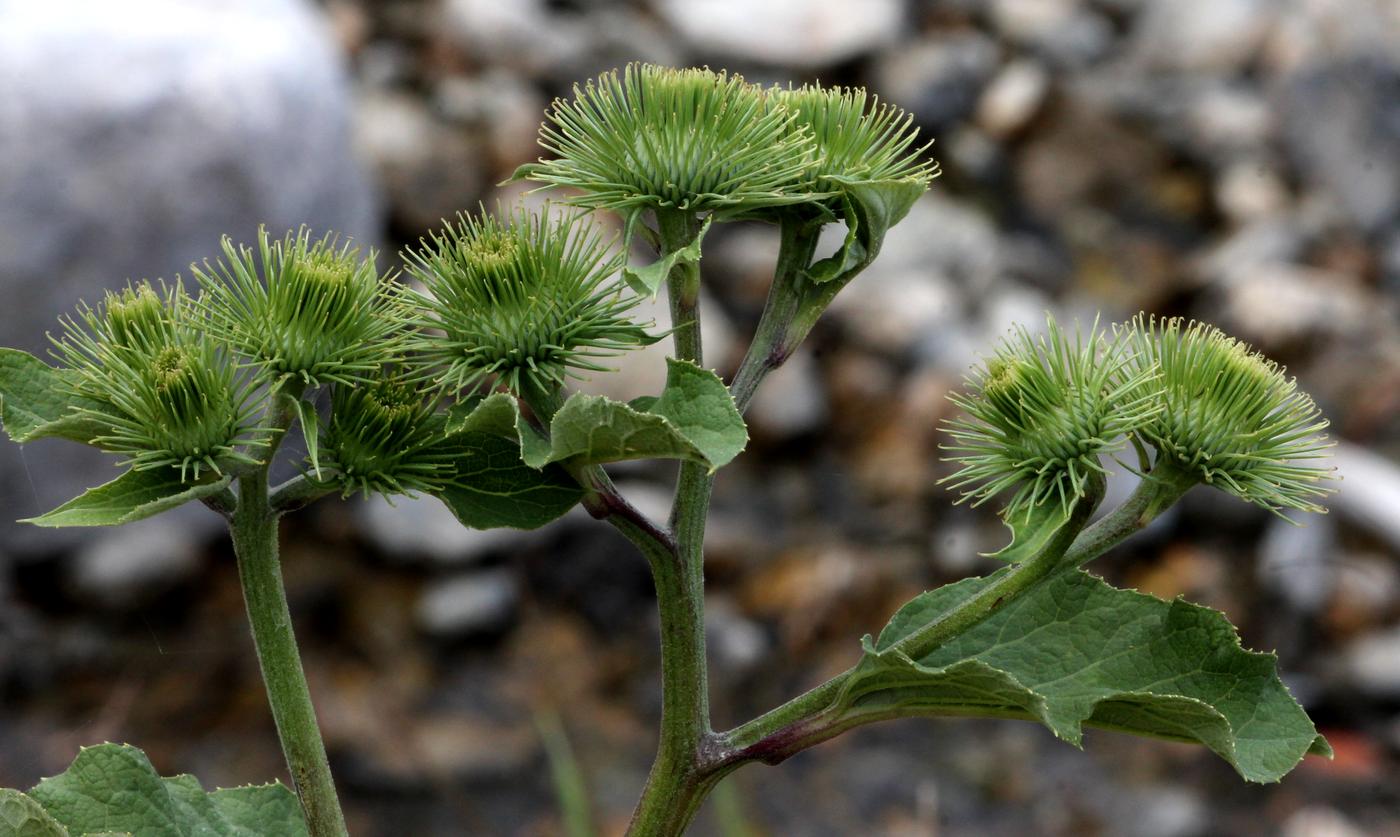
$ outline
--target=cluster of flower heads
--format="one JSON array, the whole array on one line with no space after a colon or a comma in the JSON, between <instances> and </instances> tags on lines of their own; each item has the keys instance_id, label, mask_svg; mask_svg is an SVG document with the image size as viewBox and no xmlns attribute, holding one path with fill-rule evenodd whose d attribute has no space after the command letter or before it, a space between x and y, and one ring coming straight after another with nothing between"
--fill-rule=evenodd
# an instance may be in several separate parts
<instances>
[{"instance_id":1,"label":"cluster of flower heads","mask_svg":"<svg viewBox=\"0 0 1400 837\"><path fill-rule=\"evenodd\" d=\"M769 207L820 202L832 195L831 178L930 181L937 167L923 159L911 118L897 107L883 105L859 89L810 85L799 88L764 88L722 71L632 64L574 88L573 98L556 100L541 129L541 145L555 157L523 167L518 176L583 192L571 202L630 214L645 208L713 211L735 216L760 214Z\"/></svg>"},{"instance_id":2,"label":"cluster of flower heads","mask_svg":"<svg viewBox=\"0 0 1400 837\"><path fill-rule=\"evenodd\" d=\"M1095 328L1071 342L1051 319L1045 336L1034 337L1019 327L990 360L970 374L968 393L951 396L966 415L946 423L954 442L950 459L961 467L946 481L977 504L1011 491L1004 513L1010 520L1048 502L1059 504L1066 513L1084 491L1089 473L1104 473L1100 457L1118 450L1131 437L1154 448L1154 468L1163 464L1189 479L1206 483L1277 513L1284 509L1322 511L1316 500L1329 492L1330 471L1316 464L1329 444L1322 434L1327 425L1312 400L1276 365L1204 322L1140 317L1107 333Z\"/></svg>"}]
</instances>

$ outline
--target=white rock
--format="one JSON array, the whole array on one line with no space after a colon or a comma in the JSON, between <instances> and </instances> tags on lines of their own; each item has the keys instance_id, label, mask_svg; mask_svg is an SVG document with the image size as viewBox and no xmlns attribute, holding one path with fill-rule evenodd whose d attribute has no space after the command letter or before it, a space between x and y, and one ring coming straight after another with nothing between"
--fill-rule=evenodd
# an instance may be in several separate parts
<instances>
[{"instance_id":1,"label":"white rock","mask_svg":"<svg viewBox=\"0 0 1400 837\"><path fill-rule=\"evenodd\" d=\"M199 567L199 527L189 527L189 512L199 514L198 510L179 513L169 513L104 531L99 539L86 544L74 554L70 578L79 596L110 606L124 606L139 602L143 598L191 575Z\"/></svg>"},{"instance_id":2,"label":"white rock","mask_svg":"<svg viewBox=\"0 0 1400 837\"><path fill-rule=\"evenodd\" d=\"M519 586L514 574L505 568L461 575L450 579L431 582L417 603L415 614L419 626L428 634L441 637L460 637L499 629L505 625L513 614L519 599Z\"/></svg>"},{"instance_id":3,"label":"white rock","mask_svg":"<svg viewBox=\"0 0 1400 837\"><path fill-rule=\"evenodd\" d=\"M354 516L362 531L376 547L390 556L404 560L423 559L443 565L475 564L491 552L515 550L537 537L537 533L505 528L485 530L470 529L462 525L443 503L432 497L395 497L392 504L382 497L376 496L359 504L359 513Z\"/></svg>"},{"instance_id":4,"label":"white rock","mask_svg":"<svg viewBox=\"0 0 1400 837\"><path fill-rule=\"evenodd\" d=\"M1338 493L1328 498L1327 505L1339 514L1361 525L1386 541L1396 553L1400 553L1400 479L1400 466L1386 458L1359 446L1342 442L1333 449L1331 461L1342 481Z\"/></svg>"},{"instance_id":5,"label":"white rock","mask_svg":"<svg viewBox=\"0 0 1400 837\"><path fill-rule=\"evenodd\" d=\"M1224 71L1237 69L1250 59L1262 44L1272 22L1273 4L1270 0L1173 0L1147 4L1137 21L1133 33L1137 58L1150 67L1175 70L1208 71Z\"/></svg>"},{"instance_id":6,"label":"white rock","mask_svg":"<svg viewBox=\"0 0 1400 837\"><path fill-rule=\"evenodd\" d=\"M1332 595L1337 578L1335 553L1336 523L1328 516L1309 515L1300 527L1276 518L1270 521L1259 544L1256 573L1263 584L1281 594L1299 612L1312 614L1324 607Z\"/></svg>"},{"instance_id":7,"label":"white rock","mask_svg":"<svg viewBox=\"0 0 1400 837\"><path fill-rule=\"evenodd\" d=\"M857 4L848 0L773 0L757 3L746 0L654 0L658 12L694 49L772 65L806 68L829 66L896 41L904 27L904 4L898 0L863 0Z\"/></svg>"},{"instance_id":8,"label":"white rock","mask_svg":"<svg viewBox=\"0 0 1400 837\"><path fill-rule=\"evenodd\" d=\"M1393 627L1389 629L1363 635L1343 649L1340 659L1342 676L1350 685L1368 695L1384 698L1400 697L1400 627Z\"/></svg>"},{"instance_id":9,"label":"white rock","mask_svg":"<svg viewBox=\"0 0 1400 837\"><path fill-rule=\"evenodd\" d=\"M1006 65L983 92L977 108L977 122L986 131L996 136L1006 136L1022 127L1033 117L1043 101L1049 86L1049 75L1042 66L1031 60L1019 60Z\"/></svg>"},{"instance_id":10,"label":"white rock","mask_svg":"<svg viewBox=\"0 0 1400 837\"><path fill-rule=\"evenodd\" d=\"M1291 815L1285 823L1280 837L1365 837L1368 832L1364 831L1338 810L1324 805L1314 804L1303 808Z\"/></svg>"},{"instance_id":11,"label":"white rock","mask_svg":"<svg viewBox=\"0 0 1400 837\"><path fill-rule=\"evenodd\" d=\"M792 437L818 429L827 419L828 405L819 370L809 351L800 348L785 364L767 376L757 392L748 412L750 422L765 433L780 437Z\"/></svg>"},{"instance_id":12,"label":"white rock","mask_svg":"<svg viewBox=\"0 0 1400 837\"><path fill-rule=\"evenodd\" d=\"M1225 213L1237 222L1247 222L1277 214L1286 208L1289 196L1286 185L1277 173L1265 163L1247 160L1242 160L1228 166L1218 177L1215 187L1217 201Z\"/></svg>"}]
</instances>

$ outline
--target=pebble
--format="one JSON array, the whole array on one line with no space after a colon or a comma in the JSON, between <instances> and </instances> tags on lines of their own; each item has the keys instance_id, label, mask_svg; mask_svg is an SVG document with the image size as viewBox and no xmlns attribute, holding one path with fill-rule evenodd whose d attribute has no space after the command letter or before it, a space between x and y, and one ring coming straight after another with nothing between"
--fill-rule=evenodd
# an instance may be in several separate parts
<instances>
[{"instance_id":1,"label":"pebble","mask_svg":"<svg viewBox=\"0 0 1400 837\"><path fill-rule=\"evenodd\" d=\"M1261 584L1279 593L1296 610L1305 614L1314 614L1324 607L1332 595L1337 577L1337 562L1335 554L1336 525L1332 517L1309 514L1301 527L1277 518L1270 519L1259 544L1256 572Z\"/></svg>"},{"instance_id":2,"label":"pebble","mask_svg":"<svg viewBox=\"0 0 1400 837\"><path fill-rule=\"evenodd\" d=\"M376 549L400 561L422 561L445 566L460 566L478 563L491 554L517 550L540 537L538 533L505 528L477 530L464 527L443 503L432 497L424 495L414 498L400 496L391 501L378 496L360 502L358 512L354 516L362 532Z\"/></svg>"},{"instance_id":3,"label":"pebble","mask_svg":"<svg viewBox=\"0 0 1400 837\"><path fill-rule=\"evenodd\" d=\"M509 623L519 603L520 592L516 574L507 568L472 572L430 582L417 603L415 613L418 626L431 637L459 639L498 631Z\"/></svg>"},{"instance_id":4,"label":"pebble","mask_svg":"<svg viewBox=\"0 0 1400 837\"><path fill-rule=\"evenodd\" d=\"M1006 65L985 89L977 106L976 120L981 127L993 136L1004 137L1022 128L1035 114L1043 102L1049 87L1049 75L1042 66L1032 61L1023 59Z\"/></svg>"},{"instance_id":5,"label":"pebble","mask_svg":"<svg viewBox=\"0 0 1400 837\"><path fill-rule=\"evenodd\" d=\"M97 602L106 607L123 608L136 606L175 584L188 579L199 569L202 541L200 531L208 527L188 525L193 515L212 515L201 509L189 508L146 519L102 532L101 536L84 544L74 554L69 576L75 593L84 600Z\"/></svg>"},{"instance_id":6,"label":"pebble","mask_svg":"<svg viewBox=\"0 0 1400 837\"><path fill-rule=\"evenodd\" d=\"M1270 0L1174 0L1146 4L1136 20L1132 33L1134 58L1155 69L1203 72L1222 72L1238 70L1259 50L1266 36L1273 16Z\"/></svg>"},{"instance_id":7,"label":"pebble","mask_svg":"<svg viewBox=\"0 0 1400 837\"><path fill-rule=\"evenodd\" d=\"M1342 481L1338 486L1339 491L1328 499L1327 505L1341 516L1361 526L1386 542L1395 554L1400 555L1400 517L1395 513L1400 507L1400 465L1381 455L1354 444L1340 441L1332 452L1331 465L1335 466Z\"/></svg>"},{"instance_id":8,"label":"pebble","mask_svg":"<svg viewBox=\"0 0 1400 837\"><path fill-rule=\"evenodd\" d=\"M805 68L825 68L894 42L905 25L904 4L898 0L865 0L859 4L841 0L770 0L761 4L742 0L708 0L702 4L686 0L652 0L657 11L694 49L766 64Z\"/></svg>"},{"instance_id":9,"label":"pebble","mask_svg":"<svg viewBox=\"0 0 1400 837\"><path fill-rule=\"evenodd\" d=\"M768 375L758 390L747 414L751 427L767 435L779 438L790 438L813 432L821 428L827 420L829 409L818 366L808 349L800 349L782 365Z\"/></svg>"},{"instance_id":10,"label":"pebble","mask_svg":"<svg viewBox=\"0 0 1400 837\"><path fill-rule=\"evenodd\" d=\"M873 70L873 90L913 114L918 123L936 134L962 123L973 113L983 88L997 71L999 52L995 41L975 31L964 31L914 43L905 48L884 53L877 58Z\"/></svg>"}]
</instances>

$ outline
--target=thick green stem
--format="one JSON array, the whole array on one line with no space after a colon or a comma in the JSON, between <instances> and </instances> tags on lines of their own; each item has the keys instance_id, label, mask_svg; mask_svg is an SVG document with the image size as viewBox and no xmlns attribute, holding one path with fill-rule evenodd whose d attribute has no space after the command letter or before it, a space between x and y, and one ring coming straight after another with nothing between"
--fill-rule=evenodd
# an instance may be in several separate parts
<instances>
[{"instance_id":1,"label":"thick green stem","mask_svg":"<svg viewBox=\"0 0 1400 837\"><path fill-rule=\"evenodd\" d=\"M657 755L629 827L629 835L673 835L681 833L694 814L709 788L700 772L701 753L711 742L704 620L703 540L712 480L704 466L684 461L680 468L670 522L671 542L663 542L625 516L608 518L646 554L655 580L660 620L662 668L662 727ZM667 282L671 308L675 357L699 364L703 362L699 305L699 267L693 263L680 263L672 269ZM672 210L657 210L656 218L664 256L689 244L700 227L693 214Z\"/></svg>"},{"instance_id":2,"label":"thick green stem","mask_svg":"<svg viewBox=\"0 0 1400 837\"><path fill-rule=\"evenodd\" d=\"M272 713L296 791L301 802L311 837L343 837L347 834L298 651L280 569L277 515L268 503L266 469L262 469L239 480L239 503L230 527L251 628Z\"/></svg>"}]
</instances>

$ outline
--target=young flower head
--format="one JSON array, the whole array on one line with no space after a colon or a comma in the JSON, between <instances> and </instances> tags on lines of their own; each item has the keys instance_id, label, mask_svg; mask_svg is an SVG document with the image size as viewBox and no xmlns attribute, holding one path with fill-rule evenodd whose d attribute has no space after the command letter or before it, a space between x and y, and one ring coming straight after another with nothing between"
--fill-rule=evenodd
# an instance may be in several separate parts
<instances>
[{"instance_id":1,"label":"young flower head","mask_svg":"<svg viewBox=\"0 0 1400 837\"><path fill-rule=\"evenodd\" d=\"M1159 320L1139 315L1130 326L1140 366L1153 365L1160 370L1162 407L1140 431L1162 457L1205 482L1277 513L1284 508L1308 511L1325 511L1315 501L1329 493L1330 471L1314 464L1331 445L1322 433L1328 425L1312 400L1276 364L1210 325L1176 318Z\"/></svg>"},{"instance_id":2,"label":"young flower head","mask_svg":"<svg viewBox=\"0 0 1400 837\"><path fill-rule=\"evenodd\" d=\"M338 385L333 389L331 414L325 435L326 462L346 497L354 493L394 495L418 491L433 492L450 484L454 471L454 455L442 448L444 422L413 382L395 371L376 380L355 386Z\"/></svg>"},{"instance_id":3,"label":"young flower head","mask_svg":"<svg viewBox=\"0 0 1400 837\"><path fill-rule=\"evenodd\" d=\"M235 245L227 236L222 241L224 260L193 269L203 289L211 333L278 377L295 376L310 384L354 382L372 374L389 353L397 327L389 313L393 304L390 284L375 270L374 254L362 259L358 249L329 235L313 241L305 228L272 242L264 228L259 229L256 249Z\"/></svg>"},{"instance_id":4,"label":"young flower head","mask_svg":"<svg viewBox=\"0 0 1400 837\"><path fill-rule=\"evenodd\" d=\"M525 166L517 175L551 185L573 187L585 193L571 201L582 206L606 208L625 213L647 208L742 211L807 199L785 190L812 166L811 139L803 129L793 129L791 112L770 106L765 91L738 76L704 69L676 69L633 62L620 73L611 71L575 90L573 100L556 100L541 129L540 143L556 158Z\"/></svg>"},{"instance_id":5,"label":"young flower head","mask_svg":"<svg viewBox=\"0 0 1400 837\"><path fill-rule=\"evenodd\" d=\"M823 178L837 177L855 180L894 180L909 179L926 184L939 172L936 163L922 159L922 154L932 142L916 147L918 133L911 116L898 107L881 103L862 88L805 85L799 88L773 88L770 94L774 103L794 114L793 127L809 132L816 149L815 166L804 175L809 178L808 191L824 192Z\"/></svg>"},{"instance_id":6,"label":"young flower head","mask_svg":"<svg viewBox=\"0 0 1400 837\"><path fill-rule=\"evenodd\" d=\"M970 393L949 396L968 415L946 423L955 444L946 447L962 467L945 481L977 505L1008 489L1015 489L1003 514L1009 520L1047 502L1058 503L1067 515L1074 501L1084 495L1091 475L1105 473L1099 457L1120 447L1124 436L1141 428L1158 410L1154 372L1150 365L1130 365L1130 344L1095 328L1070 340L1049 317L1047 335L1035 338L1019 326L988 362L968 377Z\"/></svg>"},{"instance_id":7,"label":"young flower head","mask_svg":"<svg viewBox=\"0 0 1400 837\"><path fill-rule=\"evenodd\" d=\"M586 213L537 214L519 206L507 215L464 216L422 242L420 250L407 252L409 271L425 285L428 295L414 294L416 324L428 330L416 344L427 362L440 366L443 385L455 391L470 391L491 377L518 394L529 384L550 392L579 371L604 371L598 360L655 341L628 316L639 301L616 276L623 256L613 256Z\"/></svg>"},{"instance_id":8,"label":"young flower head","mask_svg":"<svg viewBox=\"0 0 1400 837\"><path fill-rule=\"evenodd\" d=\"M66 364L73 392L101 405L77 410L101 429L91 441L95 446L124 455L135 469L178 468L182 479L199 479L204 470L220 473L231 464L255 462L240 449L253 440L255 411L248 405L249 386L215 342L206 338L191 301L178 284L159 292L144 282L118 293L109 293L96 308L80 307L78 320L64 319L64 337L56 342L58 358Z\"/></svg>"}]
</instances>

